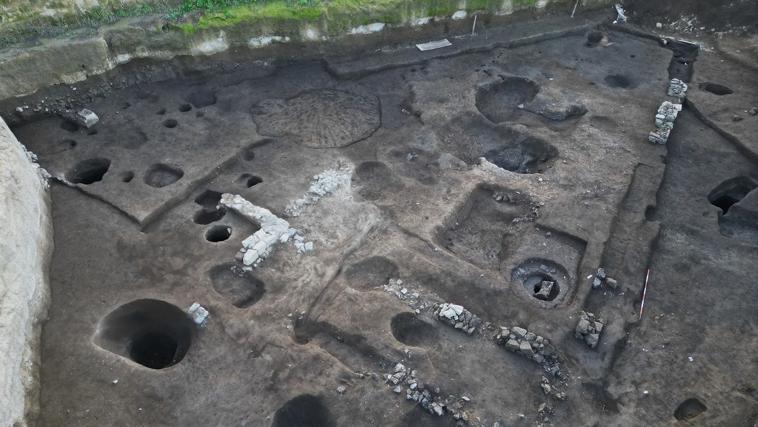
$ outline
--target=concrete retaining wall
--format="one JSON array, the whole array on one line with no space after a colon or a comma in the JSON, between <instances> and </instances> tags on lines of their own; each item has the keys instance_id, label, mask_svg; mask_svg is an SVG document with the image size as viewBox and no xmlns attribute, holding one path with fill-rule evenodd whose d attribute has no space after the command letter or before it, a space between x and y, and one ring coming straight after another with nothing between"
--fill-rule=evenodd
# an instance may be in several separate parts
<instances>
[{"instance_id":1,"label":"concrete retaining wall","mask_svg":"<svg viewBox=\"0 0 758 427\"><path fill-rule=\"evenodd\" d=\"M52 252L53 242L49 194L40 170L0 117L0 217L4 223L0 227L0 426L26 425L27 415L33 416L37 409L38 395L38 372L41 323L45 316L48 297L48 264Z\"/></svg>"}]
</instances>

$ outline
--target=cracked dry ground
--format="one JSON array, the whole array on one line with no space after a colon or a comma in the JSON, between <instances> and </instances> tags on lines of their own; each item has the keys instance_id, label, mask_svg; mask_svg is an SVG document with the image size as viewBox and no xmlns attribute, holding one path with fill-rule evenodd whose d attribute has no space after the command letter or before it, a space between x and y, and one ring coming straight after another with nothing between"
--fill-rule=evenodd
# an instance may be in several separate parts
<instances>
[{"instance_id":1,"label":"cracked dry ground","mask_svg":"<svg viewBox=\"0 0 758 427\"><path fill-rule=\"evenodd\" d=\"M13 129L57 180L52 189L56 249L51 267L52 305L43 333L41 425L123 425L380 426L455 425L454 417L429 414L387 385L384 376L399 362L416 370L427 388L457 399L472 425L754 425L758 412L757 313L758 242L756 149L742 136L758 132L758 117L744 114L737 137L708 118L711 109L723 115L758 102L755 74L701 51L690 85L690 98L666 147L646 143L657 107L665 97L672 52L649 40L611 31L608 45L588 43L587 35L569 36L510 49L500 48L340 79L321 63L304 63L141 84L87 104L102 120L91 131L48 117ZM280 244L258 267L243 273L235 260L243 240L261 226L217 204L220 193L237 194L287 220L315 249L301 254L290 244ZM550 340L560 354L566 401L542 392L543 367L494 343L498 326L521 326ZM313 176L337 167L349 172L350 182L290 218L286 207L307 192ZM437 302L460 304L484 321L484 326L470 336L436 320L430 307ZM591 349L573 336L581 310L591 311L606 321L597 349ZM195 301L211 312L203 329L190 324L183 312ZM620 283L617 288L592 289L588 278L601 266ZM646 268L651 274L643 320L637 318ZM539 295L537 284L548 277L556 287ZM385 289L390 280L404 291L401 298ZM699 78L699 63L707 66L712 80Z\"/></svg>"}]
</instances>

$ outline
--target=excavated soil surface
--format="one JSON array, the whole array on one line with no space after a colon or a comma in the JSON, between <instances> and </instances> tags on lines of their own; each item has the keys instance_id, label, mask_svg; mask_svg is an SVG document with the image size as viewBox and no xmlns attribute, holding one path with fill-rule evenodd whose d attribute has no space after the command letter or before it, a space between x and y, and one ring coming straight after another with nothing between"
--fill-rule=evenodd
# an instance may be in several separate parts
<instances>
[{"instance_id":1,"label":"excavated soil surface","mask_svg":"<svg viewBox=\"0 0 758 427\"><path fill-rule=\"evenodd\" d=\"M367 70L345 79L327 61L278 65L265 73L247 74L244 67L212 75L191 75L114 91L85 105L100 116L100 123L88 130L53 116L15 127L14 132L56 179L52 186L55 250L51 270L52 304L42 338L40 426L98 426L109 425L389 426L456 425L452 415L431 415L384 383L398 361L415 370L427 389L455 399L473 425L702 425L751 426L758 420L758 283L758 162L740 137L707 123L706 101L685 106L667 146L647 143L656 110L666 96L672 52L651 40L623 33L580 30L561 37L402 64L385 52L388 67L378 67L376 56L366 59ZM267 227L219 204L222 193L236 194L288 221L314 249L303 253L291 243L280 243L255 269L245 269L238 256L244 238ZM500 326L521 326L552 341L561 357L563 379L551 380L567 395L564 401L542 391L542 366L496 345L491 338ZM730 109L729 100L756 91L751 73L725 73L722 81L700 81L696 61L690 91ZM484 321L482 328L470 336L436 320L431 307L440 302L460 304ZM349 175L333 193L316 195L295 214L288 207L307 193L314 176L327 169ZM591 311L607 323L594 350L573 336L581 310ZM182 313L196 301L211 313L201 328ZM592 290L592 276L601 266L619 285ZM740 130L758 132L758 117L743 114ZM642 289L647 269L650 274L643 316L639 318ZM738 65L722 60L719 66L733 71Z\"/></svg>"}]
</instances>

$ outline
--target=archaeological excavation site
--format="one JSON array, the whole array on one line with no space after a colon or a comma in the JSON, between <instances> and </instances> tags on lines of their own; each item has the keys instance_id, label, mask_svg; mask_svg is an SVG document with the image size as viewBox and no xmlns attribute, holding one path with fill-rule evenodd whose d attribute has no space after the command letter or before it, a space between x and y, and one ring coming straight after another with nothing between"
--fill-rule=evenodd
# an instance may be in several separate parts
<instances>
[{"instance_id":1,"label":"archaeological excavation site","mask_svg":"<svg viewBox=\"0 0 758 427\"><path fill-rule=\"evenodd\" d=\"M0 427L117 426L407 427L440 426L758 426L758 3L752 0L8 0L0 2L0 385Z\"/></svg>"}]
</instances>

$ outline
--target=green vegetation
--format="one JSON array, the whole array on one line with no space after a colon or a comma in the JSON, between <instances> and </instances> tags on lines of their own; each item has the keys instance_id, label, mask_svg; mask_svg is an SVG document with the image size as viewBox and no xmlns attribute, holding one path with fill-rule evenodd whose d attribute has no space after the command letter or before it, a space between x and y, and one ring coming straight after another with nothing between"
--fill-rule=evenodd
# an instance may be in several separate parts
<instances>
[{"instance_id":1,"label":"green vegetation","mask_svg":"<svg viewBox=\"0 0 758 427\"><path fill-rule=\"evenodd\" d=\"M24 11L22 16L16 16L14 22L3 22L0 26L0 48L30 40L60 36L74 31L83 32L94 32L101 26L113 23L123 18L152 15L160 15L175 27L189 34L199 30L233 26L243 22L270 21L317 21L323 18L328 20L329 33L338 34L356 26L377 22L399 24L413 17L436 16L448 16L459 9L459 0L148 0L135 4L124 4L118 0L100 0L101 5L81 13L74 13L59 17L42 17L34 10ZM494 9L500 6L502 0L466 0L466 9L470 11ZM520 10L535 6L537 0L513 0L514 9ZM64 0L70 4L73 0Z\"/></svg>"}]
</instances>

